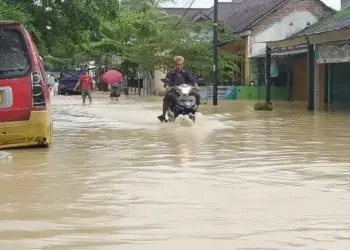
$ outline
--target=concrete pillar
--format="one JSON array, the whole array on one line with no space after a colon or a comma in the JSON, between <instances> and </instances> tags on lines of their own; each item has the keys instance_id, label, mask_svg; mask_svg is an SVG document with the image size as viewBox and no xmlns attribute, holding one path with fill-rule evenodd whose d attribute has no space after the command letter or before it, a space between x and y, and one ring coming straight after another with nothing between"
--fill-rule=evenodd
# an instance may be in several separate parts
<instances>
[{"instance_id":1,"label":"concrete pillar","mask_svg":"<svg viewBox=\"0 0 350 250\"><path fill-rule=\"evenodd\" d=\"M160 80L165 77L165 73L159 70L155 70L154 75L155 90L156 94L160 93L165 91L163 85L165 84Z\"/></svg>"},{"instance_id":2,"label":"concrete pillar","mask_svg":"<svg viewBox=\"0 0 350 250\"><path fill-rule=\"evenodd\" d=\"M310 44L308 46L308 52L307 56L308 64L308 110L314 110L315 108L315 56L314 45Z\"/></svg>"},{"instance_id":3,"label":"concrete pillar","mask_svg":"<svg viewBox=\"0 0 350 250\"><path fill-rule=\"evenodd\" d=\"M267 46L266 47L266 56L265 61L266 59L265 66L265 70L266 88L266 103L271 103L271 48Z\"/></svg>"},{"instance_id":4,"label":"concrete pillar","mask_svg":"<svg viewBox=\"0 0 350 250\"><path fill-rule=\"evenodd\" d=\"M245 85L250 85L250 66L251 68L250 56L251 38L249 34L246 38L245 47L245 55L244 70L245 74L244 77Z\"/></svg>"}]
</instances>

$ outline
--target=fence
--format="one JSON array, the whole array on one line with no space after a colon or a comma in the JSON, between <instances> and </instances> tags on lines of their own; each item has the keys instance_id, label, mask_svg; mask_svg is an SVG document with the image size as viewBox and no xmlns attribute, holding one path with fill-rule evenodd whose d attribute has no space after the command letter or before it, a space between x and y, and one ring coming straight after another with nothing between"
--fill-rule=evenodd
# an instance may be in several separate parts
<instances>
[{"instance_id":1,"label":"fence","mask_svg":"<svg viewBox=\"0 0 350 250\"><path fill-rule=\"evenodd\" d=\"M233 86L218 86L218 100L233 100L237 99L237 89ZM201 86L200 89L199 93L201 97L201 101L207 102L213 99L213 86Z\"/></svg>"},{"instance_id":2,"label":"fence","mask_svg":"<svg viewBox=\"0 0 350 250\"><path fill-rule=\"evenodd\" d=\"M154 79L152 79L149 77L144 77L146 78L142 78L124 79L123 87L125 94L130 95L154 95Z\"/></svg>"}]
</instances>

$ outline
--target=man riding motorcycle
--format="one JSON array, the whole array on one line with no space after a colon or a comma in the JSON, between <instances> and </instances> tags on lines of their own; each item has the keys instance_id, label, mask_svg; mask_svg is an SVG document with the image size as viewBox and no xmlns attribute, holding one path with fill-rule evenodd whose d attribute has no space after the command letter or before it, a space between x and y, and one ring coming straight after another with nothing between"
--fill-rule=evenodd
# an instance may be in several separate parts
<instances>
[{"instance_id":1,"label":"man riding motorcycle","mask_svg":"<svg viewBox=\"0 0 350 250\"><path fill-rule=\"evenodd\" d=\"M183 69L184 59L184 58L180 56L176 56L175 59L176 66L175 69L171 70L172 71L167 72L166 77L165 77L167 81L165 88L166 88L166 94L163 100L163 113L157 118L162 122L164 122L166 113L170 104L175 104L177 99L177 93L173 90L172 86L180 85L185 83L191 85L192 85L196 88L198 88L198 86L196 80L192 74L190 72ZM200 95L195 92L190 93L195 96L196 100L196 102L197 108L200 104Z\"/></svg>"}]
</instances>

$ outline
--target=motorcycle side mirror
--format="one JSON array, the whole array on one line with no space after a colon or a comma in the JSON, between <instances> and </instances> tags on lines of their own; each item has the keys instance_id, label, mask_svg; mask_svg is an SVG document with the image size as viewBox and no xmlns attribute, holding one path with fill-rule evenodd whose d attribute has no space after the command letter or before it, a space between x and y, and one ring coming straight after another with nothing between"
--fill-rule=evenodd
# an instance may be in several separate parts
<instances>
[{"instance_id":1,"label":"motorcycle side mirror","mask_svg":"<svg viewBox=\"0 0 350 250\"><path fill-rule=\"evenodd\" d=\"M197 81L198 85L201 86L205 86L206 85L204 79L202 78L198 78Z\"/></svg>"}]
</instances>

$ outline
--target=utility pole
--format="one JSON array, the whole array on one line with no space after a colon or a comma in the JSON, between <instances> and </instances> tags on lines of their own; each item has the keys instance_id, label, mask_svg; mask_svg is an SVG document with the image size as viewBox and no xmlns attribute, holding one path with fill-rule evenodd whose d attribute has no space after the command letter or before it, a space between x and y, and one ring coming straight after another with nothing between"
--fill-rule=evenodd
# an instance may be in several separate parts
<instances>
[{"instance_id":1,"label":"utility pole","mask_svg":"<svg viewBox=\"0 0 350 250\"><path fill-rule=\"evenodd\" d=\"M213 81L213 104L215 107L218 103L218 56L218 0L214 0L214 15L213 34Z\"/></svg>"}]
</instances>

